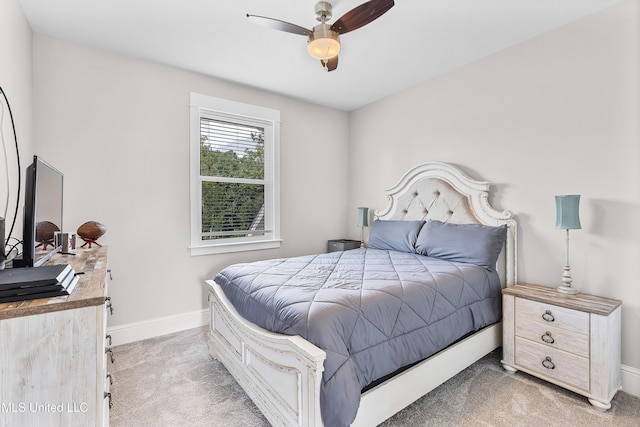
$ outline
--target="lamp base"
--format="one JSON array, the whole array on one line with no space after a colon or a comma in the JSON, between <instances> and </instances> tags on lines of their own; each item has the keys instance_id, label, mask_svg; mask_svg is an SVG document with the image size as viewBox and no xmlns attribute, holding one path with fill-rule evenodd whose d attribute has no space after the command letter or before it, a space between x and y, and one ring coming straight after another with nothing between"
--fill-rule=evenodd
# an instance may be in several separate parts
<instances>
[{"instance_id":1,"label":"lamp base","mask_svg":"<svg viewBox=\"0 0 640 427\"><path fill-rule=\"evenodd\" d=\"M562 280L563 284L557 288L558 292L566 294L577 294L578 290L572 287L572 279L570 270L570 266L567 259L567 265L564 266L564 270L562 276Z\"/></svg>"},{"instance_id":2,"label":"lamp base","mask_svg":"<svg viewBox=\"0 0 640 427\"><path fill-rule=\"evenodd\" d=\"M557 287L557 291L561 293L568 294L577 294L578 292L578 290L577 289L570 286L562 285Z\"/></svg>"}]
</instances>

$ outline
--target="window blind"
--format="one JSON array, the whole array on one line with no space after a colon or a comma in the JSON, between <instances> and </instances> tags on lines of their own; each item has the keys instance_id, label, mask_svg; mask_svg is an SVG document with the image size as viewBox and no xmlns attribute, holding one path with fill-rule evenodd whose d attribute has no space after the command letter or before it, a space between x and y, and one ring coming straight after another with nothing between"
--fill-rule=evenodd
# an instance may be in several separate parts
<instances>
[{"instance_id":1,"label":"window blind","mask_svg":"<svg viewBox=\"0 0 640 427\"><path fill-rule=\"evenodd\" d=\"M246 124L201 117L200 124L201 155L200 160L202 204L202 225L201 236L203 240L260 235L265 233L264 224L264 204L265 196L264 167L264 128Z\"/></svg>"}]
</instances>

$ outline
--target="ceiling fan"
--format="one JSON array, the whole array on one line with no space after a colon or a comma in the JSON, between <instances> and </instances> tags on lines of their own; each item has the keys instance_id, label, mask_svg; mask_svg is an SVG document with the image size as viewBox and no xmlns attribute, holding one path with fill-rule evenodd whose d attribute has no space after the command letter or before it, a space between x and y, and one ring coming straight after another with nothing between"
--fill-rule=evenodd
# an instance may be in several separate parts
<instances>
[{"instance_id":1,"label":"ceiling fan","mask_svg":"<svg viewBox=\"0 0 640 427\"><path fill-rule=\"evenodd\" d=\"M308 37L308 49L311 56L320 60L326 71L332 71L336 69L338 64L338 54L340 50L340 40L339 36L368 24L381 16L394 6L394 0L371 0L356 7L345 14L331 25L326 23L332 16L332 5L326 1L319 1L315 6L315 15L320 24L315 26L312 30L287 22L272 18L247 14L249 21L263 25L273 29L306 36Z\"/></svg>"}]
</instances>

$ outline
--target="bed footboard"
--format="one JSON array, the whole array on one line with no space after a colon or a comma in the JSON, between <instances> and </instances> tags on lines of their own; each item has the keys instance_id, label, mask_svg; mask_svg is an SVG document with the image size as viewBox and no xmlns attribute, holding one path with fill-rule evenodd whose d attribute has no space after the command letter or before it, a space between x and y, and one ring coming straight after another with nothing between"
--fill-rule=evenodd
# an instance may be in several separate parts
<instances>
[{"instance_id":1,"label":"bed footboard","mask_svg":"<svg viewBox=\"0 0 640 427\"><path fill-rule=\"evenodd\" d=\"M324 351L298 336L287 336L270 332L258 327L242 318L228 301L221 288L212 279L206 282L210 309L209 348L212 356L223 364L262 412L273 426L322 426L320 410L320 388L326 355Z\"/></svg>"}]
</instances>

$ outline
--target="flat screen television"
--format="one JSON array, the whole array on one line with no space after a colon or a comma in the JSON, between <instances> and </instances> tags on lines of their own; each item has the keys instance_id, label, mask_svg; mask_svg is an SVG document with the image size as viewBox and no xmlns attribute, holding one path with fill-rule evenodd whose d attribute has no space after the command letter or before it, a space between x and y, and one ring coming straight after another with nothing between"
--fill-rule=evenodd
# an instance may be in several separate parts
<instances>
[{"instance_id":1,"label":"flat screen television","mask_svg":"<svg viewBox=\"0 0 640 427\"><path fill-rule=\"evenodd\" d=\"M24 218L23 231L23 249L22 256L13 260L14 267L36 267L41 265L61 249L60 239L56 239L56 234L62 231L63 221L63 174L53 166L37 156L34 156L33 161L26 169L25 184Z\"/></svg>"}]
</instances>

